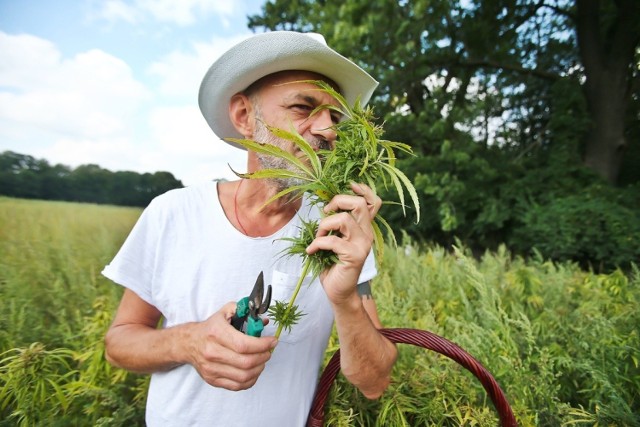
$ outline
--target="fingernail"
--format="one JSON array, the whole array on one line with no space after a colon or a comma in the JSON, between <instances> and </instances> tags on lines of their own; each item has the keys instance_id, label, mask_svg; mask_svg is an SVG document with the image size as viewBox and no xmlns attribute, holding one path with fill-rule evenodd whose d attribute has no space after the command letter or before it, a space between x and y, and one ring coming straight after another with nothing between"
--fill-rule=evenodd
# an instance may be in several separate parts
<instances>
[{"instance_id":1,"label":"fingernail","mask_svg":"<svg viewBox=\"0 0 640 427\"><path fill-rule=\"evenodd\" d=\"M274 339L271 344L270 347L272 349L273 349L277 346L278 342L278 340L276 339Z\"/></svg>"}]
</instances>

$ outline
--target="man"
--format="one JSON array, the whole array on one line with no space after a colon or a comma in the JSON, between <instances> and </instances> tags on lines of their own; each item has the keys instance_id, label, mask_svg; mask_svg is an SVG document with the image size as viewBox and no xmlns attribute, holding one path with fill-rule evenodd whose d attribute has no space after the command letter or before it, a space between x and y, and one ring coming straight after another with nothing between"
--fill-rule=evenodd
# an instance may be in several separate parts
<instances>
[{"instance_id":1,"label":"man","mask_svg":"<svg viewBox=\"0 0 640 427\"><path fill-rule=\"evenodd\" d=\"M114 260L102 273L125 288L120 306L106 337L107 359L113 364L135 372L152 373L146 417L149 426L224 425L304 426L310 407L321 363L334 320L340 342L342 373L369 398L377 398L385 390L396 355L396 347L379 333L380 324L368 283L376 274L371 252L373 236L371 222L382 203L366 185L353 184L354 195L338 195L326 205L325 212L343 212L321 218L317 208L305 198L294 201L281 199L261 209L265 201L291 182L255 179L197 185L166 193L150 203ZM316 106L338 102L306 80L323 79L341 91L351 103L359 96L365 103L378 83L360 68L328 47L321 36L291 32L273 32L254 36L230 49L211 66L201 85L199 100L203 115L215 133L221 138L240 137L271 143L295 153L294 145L270 135L263 124L297 131L315 147L330 147L337 142L332 126L341 118L328 109L310 115ZM281 239L297 235L301 217L321 219L318 234L306 251L332 250L341 261L303 288L295 301L305 314L290 332L274 338L274 325L267 324L261 337L248 337L230 325L237 301L249 293L260 271L264 272L265 282L273 287L273 300L288 301L302 269L301 259L280 256L287 243ZM248 172L274 166L275 159L248 151Z\"/></svg>"}]
</instances>

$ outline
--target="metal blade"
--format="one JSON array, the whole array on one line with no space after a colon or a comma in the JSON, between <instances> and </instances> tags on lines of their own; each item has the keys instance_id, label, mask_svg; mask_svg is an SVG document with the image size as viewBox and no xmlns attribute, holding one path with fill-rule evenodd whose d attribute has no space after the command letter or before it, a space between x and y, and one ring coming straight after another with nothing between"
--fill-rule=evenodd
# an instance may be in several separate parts
<instances>
[{"instance_id":1,"label":"metal blade","mask_svg":"<svg viewBox=\"0 0 640 427\"><path fill-rule=\"evenodd\" d=\"M255 284L249 296L250 311L252 316L256 317L259 311L264 293L264 276L262 270L258 276Z\"/></svg>"},{"instance_id":2,"label":"metal blade","mask_svg":"<svg viewBox=\"0 0 640 427\"><path fill-rule=\"evenodd\" d=\"M270 305L271 299L272 288L271 285L268 285L267 290L266 296L259 309L259 313L265 313L268 309Z\"/></svg>"}]
</instances>

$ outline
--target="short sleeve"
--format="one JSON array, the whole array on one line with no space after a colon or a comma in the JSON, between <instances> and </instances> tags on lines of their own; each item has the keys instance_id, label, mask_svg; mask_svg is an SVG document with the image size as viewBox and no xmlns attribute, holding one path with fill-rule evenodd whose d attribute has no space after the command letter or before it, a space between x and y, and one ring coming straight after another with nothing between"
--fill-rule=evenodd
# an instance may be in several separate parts
<instances>
[{"instance_id":1,"label":"short sleeve","mask_svg":"<svg viewBox=\"0 0 640 427\"><path fill-rule=\"evenodd\" d=\"M114 282L131 290L148 303L154 305L152 299L152 287L154 271L156 263L158 243L162 232L162 209L156 198L143 212L132 230L113 260L103 269L102 274Z\"/></svg>"}]
</instances>

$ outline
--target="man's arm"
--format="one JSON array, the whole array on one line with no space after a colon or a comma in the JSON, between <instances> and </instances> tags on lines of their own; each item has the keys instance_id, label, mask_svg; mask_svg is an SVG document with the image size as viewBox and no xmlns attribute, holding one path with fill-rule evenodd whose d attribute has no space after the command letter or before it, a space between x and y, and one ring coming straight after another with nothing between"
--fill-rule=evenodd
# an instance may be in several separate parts
<instances>
[{"instance_id":1,"label":"man's arm","mask_svg":"<svg viewBox=\"0 0 640 427\"><path fill-rule=\"evenodd\" d=\"M228 303L204 322L194 322L163 329L157 328L161 313L130 290L126 289L113 322L105 337L107 360L114 365L134 372L147 373L169 370L184 364L191 364L199 373L201 377L211 385L232 390L241 390L251 387L256 381L270 357L277 340L272 337L255 338L247 336L235 330L229 322L235 311L235 303Z\"/></svg>"},{"instance_id":2,"label":"man's arm","mask_svg":"<svg viewBox=\"0 0 640 427\"><path fill-rule=\"evenodd\" d=\"M378 398L389 384L392 367L397 357L397 348L378 331L381 327L374 300L368 295L363 296L358 293L357 282L365 261L371 249L373 240L373 232L371 223L381 205L381 201L368 186L353 184L352 189L356 195L338 195L325 206L325 212L339 212L321 219L317 237L307 249L307 253L311 254L321 250L330 250L338 255L340 262L321 273L321 282L334 310L337 331L341 349L341 370L349 381L360 389L367 398Z\"/></svg>"},{"instance_id":3,"label":"man's arm","mask_svg":"<svg viewBox=\"0 0 640 427\"><path fill-rule=\"evenodd\" d=\"M375 302L371 294L363 294L358 291L358 297L353 299L353 307L339 307L335 308L336 327L341 347L341 369L346 378L363 392L366 397L373 399L380 397L390 382L391 371L397 357L396 346L378 332L382 326L379 319Z\"/></svg>"}]
</instances>

